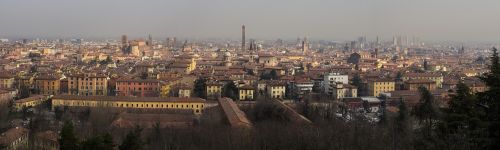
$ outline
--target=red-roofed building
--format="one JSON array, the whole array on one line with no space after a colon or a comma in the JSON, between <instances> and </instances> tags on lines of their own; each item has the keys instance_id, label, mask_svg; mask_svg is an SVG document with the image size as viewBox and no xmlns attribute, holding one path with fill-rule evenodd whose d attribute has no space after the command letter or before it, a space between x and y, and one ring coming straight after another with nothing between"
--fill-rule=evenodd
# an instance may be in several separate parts
<instances>
[{"instance_id":1,"label":"red-roofed building","mask_svg":"<svg viewBox=\"0 0 500 150\"><path fill-rule=\"evenodd\" d=\"M122 96L130 96L149 97L154 97L159 96L160 90L160 85L158 80L154 79L118 79L116 82L116 91L117 95Z\"/></svg>"}]
</instances>

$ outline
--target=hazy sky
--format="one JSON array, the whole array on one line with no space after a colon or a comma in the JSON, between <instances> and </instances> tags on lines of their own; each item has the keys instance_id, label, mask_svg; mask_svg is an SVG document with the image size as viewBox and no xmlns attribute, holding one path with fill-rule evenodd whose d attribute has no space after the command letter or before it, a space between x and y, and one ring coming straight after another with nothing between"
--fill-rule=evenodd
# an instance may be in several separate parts
<instances>
[{"instance_id":1,"label":"hazy sky","mask_svg":"<svg viewBox=\"0 0 500 150\"><path fill-rule=\"evenodd\" d=\"M371 40L377 35L387 40L391 39L393 35L415 35L427 40L490 41L500 41L500 0L71 0L0 0L0 37L115 37L119 39L120 35L126 34L132 37L147 37L147 34L152 34L154 38L164 38L168 36L195 38L226 38L239 39L241 35L241 25L245 23L247 30L247 38L262 38L273 39L280 38L291 39L306 36L316 39L336 40L353 39L361 35L366 35Z\"/></svg>"}]
</instances>

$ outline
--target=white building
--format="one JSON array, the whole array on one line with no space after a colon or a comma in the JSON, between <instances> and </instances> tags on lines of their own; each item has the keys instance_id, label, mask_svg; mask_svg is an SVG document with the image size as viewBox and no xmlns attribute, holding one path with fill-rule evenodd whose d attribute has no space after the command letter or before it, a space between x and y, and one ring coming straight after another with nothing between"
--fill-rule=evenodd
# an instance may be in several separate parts
<instances>
[{"instance_id":1,"label":"white building","mask_svg":"<svg viewBox=\"0 0 500 150\"><path fill-rule=\"evenodd\" d=\"M309 93L311 93L314 85L313 82L309 81L302 81L300 82L296 82L294 86L295 91L294 91L300 98L304 96L304 94Z\"/></svg>"},{"instance_id":2,"label":"white building","mask_svg":"<svg viewBox=\"0 0 500 150\"><path fill-rule=\"evenodd\" d=\"M329 94L327 95L332 95L334 91L333 92L335 85L336 87L336 83L339 82L343 84L348 84L348 75L342 75L338 73L329 73L324 76L323 85L325 93Z\"/></svg>"},{"instance_id":3,"label":"white building","mask_svg":"<svg viewBox=\"0 0 500 150\"><path fill-rule=\"evenodd\" d=\"M361 97L361 98L363 102L368 104L368 108L365 108L370 112L378 112L380 110L380 106L382 101L378 98L374 97Z\"/></svg>"}]
</instances>

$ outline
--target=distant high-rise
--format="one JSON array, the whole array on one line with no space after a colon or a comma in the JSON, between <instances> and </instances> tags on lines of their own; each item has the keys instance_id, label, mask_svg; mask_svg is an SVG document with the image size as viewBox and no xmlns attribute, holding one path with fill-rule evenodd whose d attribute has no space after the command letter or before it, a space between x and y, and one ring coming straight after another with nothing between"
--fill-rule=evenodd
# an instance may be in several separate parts
<instances>
[{"instance_id":1,"label":"distant high-rise","mask_svg":"<svg viewBox=\"0 0 500 150\"><path fill-rule=\"evenodd\" d=\"M121 49L124 54L129 54L131 51L129 43L126 35L122 35L121 43L122 45L121 44Z\"/></svg>"},{"instance_id":2,"label":"distant high-rise","mask_svg":"<svg viewBox=\"0 0 500 150\"><path fill-rule=\"evenodd\" d=\"M303 53L307 53L309 46L309 42L308 42L306 37L304 37L304 40L302 42L302 51Z\"/></svg>"},{"instance_id":3,"label":"distant high-rise","mask_svg":"<svg viewBox=\"0 0 500 150\"><path fill-rule=\"evenodd\" d=\"M365 45L367 41L366 38L366 36L361 36L358 38L358 42L359 46L358 47L362 49L365 48Z\"/></svg>"},{"instance_id":4,"label":"distant high-rise","mask_svg":"<svg viewBox=\"0 0 500 150\"><path fill-rule=\"evenodd\" d=\"M351 41L351 47L350 45L351 51L351 52L355 52L354 51L356 48L356 41Z\"/></svg>"},{"instance_id":5,"label":"distant high-rise","mask_svg":"<svg viewBox=\"0 0 500 150\"><path fill-rule=\"evenodd\" d=\"M128 42L127 35L122 35L121 41L122 43L122 47L126 46Z\"/></svg>"},{"instance_id":6,"label":"distant high-rise","mask_svg":"<svg viewBox=\"0 0 500 150\"><path fill-rule=\"evenodd\" d=\"M166 47L171 48L175 48L176 47L176 43L177 39L176 37L168 37L166 41Z\"/></svg>"},{"instance_id":7,"label":"distant high-rise","mask_svg":"<svg viewBox=\"0 0 500 150\"><path fill-rule=\"evenodd\" d=\"M152 46L153 44L153 39L151 34L149 34L147 44L148 46Z\"/></svg>"},{"instance_id":8,"label":"distant high-rise","mask_svg":"<svg viewBox=\"0 0 500 150\"><path fill-rule=\"evenodd\" d=\"M177 39L178 38L174 37L172 42L172 44L173 42L172 47L176 47Z\"/></svg>"},{"instance_id":9,"label":"distant high-rise","mask_svg":"<svg viewBox=\"0 0 500 150\"><path fill-rule=\"evenodd\" d=\"M245 25L242 25L242 39L241 50L245 50Z\"/></svg>"}]
</instances>

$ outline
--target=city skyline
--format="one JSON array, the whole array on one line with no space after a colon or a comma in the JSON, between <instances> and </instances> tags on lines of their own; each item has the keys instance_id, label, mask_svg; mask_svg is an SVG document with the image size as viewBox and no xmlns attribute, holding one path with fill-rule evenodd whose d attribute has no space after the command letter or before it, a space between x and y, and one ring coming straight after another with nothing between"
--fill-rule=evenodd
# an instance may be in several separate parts
<instances>
[{"instance_id":1,"label":"city skyline","mask_svg":"<svg viewBox=\"0 0 500 150\"><path fill-rule=\"evenodd\" d=\"M247 28L247 39L292 39L306 36L310 39L339 40L351 40L363 35L373 40L377 35L386 41L397 35L416 36L426 40L459 41L499 41L496 37L500 32L497 28L500 24L500 21L494 19L500 12L493 7L500 3L496 1L482 1L482 3L461 0L457 1L444 0L436 2L428 0L405 2L391 0L371 1L300 1L274 2L260 1L244 2L218 0L206 2L190 1L98 1L78 1L70 2L57 0L49 1L15 1L1 2L0 9L0 19L5 20L0 27L0 38L69 38L73 37L90 38L114 38L119 39L120 35L125 34L131 37L146 37L151 33L155 38L172 37L203 39L209 38L232 39L241 39L240 28L243 23Z\"/></svg>"}]
</instances>

